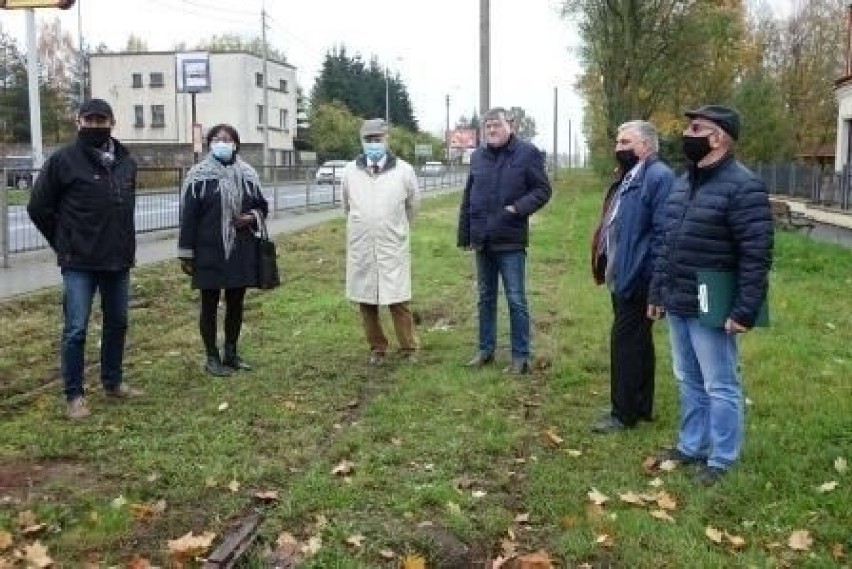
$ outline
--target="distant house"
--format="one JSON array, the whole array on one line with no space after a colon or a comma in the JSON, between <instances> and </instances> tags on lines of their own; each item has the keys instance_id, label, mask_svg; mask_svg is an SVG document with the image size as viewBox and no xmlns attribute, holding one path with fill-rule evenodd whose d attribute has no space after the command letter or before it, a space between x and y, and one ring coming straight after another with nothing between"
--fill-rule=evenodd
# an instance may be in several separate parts
<instances>
[{"instance_id":1,"label":"distant house","mask_svg":"<svg viewBox=\"0 0 852 569\"><path fill-rule=\"evenodd\" d=\"M130 147L144 166L184 166L193 163L191 94L177 91L176 52L146 52L141 53L111 53L90 55L91 96L106 99L113 108L116 120L114 135ZM263 77L263 58L247 52L209 52L210 91L196 94L196 120L204 134L214 124L228 123L236 127L241 139L241 153L244 159L258 167L263 163L262 155L264 128L268 128L268 165L291 165L295 162L294 141L296 134L296 87L295 66L272 60L267 61L268 78ZM263 85L267 84L268 110L264 108Z\"/></svg>"},{"instance_id":2,"label":"distant house","mask_svg":"<svg viewBox=\"0 0 852 569\"><path fill-rule=\"evenodd\" d=\"M852 35L847 34L847 43L845 47L846 57L846 66L843 76L835 80L835 94L838 104L838 118L836 148L834 159L834 167L836 172L840 172L848 165L852 165ZM847 8L847 25L852 33L852 3Z\"/></svg>"}]
</instances>

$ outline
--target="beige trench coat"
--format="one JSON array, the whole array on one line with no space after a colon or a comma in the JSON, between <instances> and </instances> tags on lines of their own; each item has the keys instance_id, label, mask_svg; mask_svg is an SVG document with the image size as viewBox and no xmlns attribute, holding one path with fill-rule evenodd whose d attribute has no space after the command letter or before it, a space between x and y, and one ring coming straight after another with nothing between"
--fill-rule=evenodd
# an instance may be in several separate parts
<instances>
[{"instance_id":1,"label":"beige trench coat","mask_svg":"<svg viewBox=\"0 0 852 569\"><path fill-rule=\"evenodd\" d=\"M414 217L419 203L419 192L416 174L409 163L388 154L384 169L375 175L367 171L362 158L345 166L342 182L343 205L347 218L346 294L348 299L365 304L388 305L411 300L410 224Z\"/></svg>"}]
</instances>

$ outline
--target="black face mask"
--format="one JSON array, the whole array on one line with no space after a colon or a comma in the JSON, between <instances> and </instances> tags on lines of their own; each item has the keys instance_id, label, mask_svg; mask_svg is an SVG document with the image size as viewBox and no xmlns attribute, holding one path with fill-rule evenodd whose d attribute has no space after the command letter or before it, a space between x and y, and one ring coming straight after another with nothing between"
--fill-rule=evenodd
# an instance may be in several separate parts
<instances>
[{"instance_id":1,"label":"black face mask","mask_svg":"<svg viewBox=\"0 0 852 569\"><path fill-rule=\"evenodd\" d=\"M109 140L111 132L111 127L81 127L79 131L78 135L85 145L97 148L102 147Z\"/></svg>"},{"instance_id":2,"label":"black face mask","mask_svg":"<svg viewBox=\"0 0 852 569\"><path fill-rule=\"evenodd\" d=\"M699 162L711 152L711 149L708 136L682 136L682 150L685 157L691 162L695 164Z\"/></svg>"},{"instance_id":3,"label":"black face mask","mask_svg":"<svg viewBox=\"0 0 852 569\"><path fill-rule=\"evenodd\" d=\"M619 150L615 152L615 157L622 170L625 174L633 168L638 162L640 160L633 149L627 149L625 150Z\"/></svg>"}]
</instances>

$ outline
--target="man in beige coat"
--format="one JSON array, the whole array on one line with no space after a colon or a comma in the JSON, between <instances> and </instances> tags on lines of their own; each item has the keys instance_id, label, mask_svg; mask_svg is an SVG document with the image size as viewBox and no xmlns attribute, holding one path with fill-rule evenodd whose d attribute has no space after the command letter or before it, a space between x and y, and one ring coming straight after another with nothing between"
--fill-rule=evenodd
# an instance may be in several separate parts
<instances>
[{"instance_id":1,"label":"man in beige coat","mask_svg":"<svg viewBox=\"0 0 852 569\"><path fill-rule=\"evenodd\" d=\"M347 245L346 290L347 298L359 304L366 336L370 349L369 364L377 365L383 364L388 348L388 341L382 330L378 307L386 304L390 310L402 356L413 363L418 345L411 310L410 225L415 215L419 200L419 192L416 175L411 165L391 153L387 146L388 127L382 119L364 120L360 133L364 152L345 167L342 183L343 205L347 218Z\"/></svg>"}]
</instances>

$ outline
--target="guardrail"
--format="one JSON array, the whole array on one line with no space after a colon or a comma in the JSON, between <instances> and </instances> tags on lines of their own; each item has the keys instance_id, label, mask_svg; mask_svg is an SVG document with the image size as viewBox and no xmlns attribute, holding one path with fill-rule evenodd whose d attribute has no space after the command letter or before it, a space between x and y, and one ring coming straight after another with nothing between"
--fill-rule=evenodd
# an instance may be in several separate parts
<instances>
[{"instance_id":1,"label":"guardrail","mask_svg":"<svg viewBox=\"0 0 852 569\"><path fill-rule=\"evenodd\" d=\"M294 211L319 207L336 207L340 205L341 193L339 176L334 171L331 183L317 183L317 167L264 167L258 169L272 217L279 212ZM186 169L140 167L138 171L135 219L137 233L141 233L178 228L180 219L180 189L186 174ZM47 248L47 243L31 222L26 211L29 188L4 188L0 180L0 251L3 267L8 267L10 255ZM419 176L420 189L425 192L464 185L467 175L467 166L456 166L436 175ZM39 171L33 170L30 179L34 180ZM10 172L3 170L4 181Z\"/></svg>"}]
</instances>

